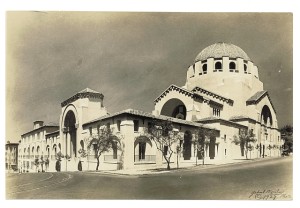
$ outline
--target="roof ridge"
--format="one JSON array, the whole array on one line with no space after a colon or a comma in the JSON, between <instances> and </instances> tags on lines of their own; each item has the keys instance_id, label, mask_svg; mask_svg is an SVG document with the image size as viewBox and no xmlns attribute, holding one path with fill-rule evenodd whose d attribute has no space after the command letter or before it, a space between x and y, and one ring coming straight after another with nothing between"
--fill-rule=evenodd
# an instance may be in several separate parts
<instances>
[{"instance_id":1,"label":"roof ridge","mask_svg":"<svg viewBox=\"0 0 300 208\"><path fill-rule=\"evenodd\" d=\"M78 92L79 93L91 92L94 93L98 93L102 94L100 92L93 90L92 89L87 87L87 88L84 89Z\"/></svg>"}]
</instances>

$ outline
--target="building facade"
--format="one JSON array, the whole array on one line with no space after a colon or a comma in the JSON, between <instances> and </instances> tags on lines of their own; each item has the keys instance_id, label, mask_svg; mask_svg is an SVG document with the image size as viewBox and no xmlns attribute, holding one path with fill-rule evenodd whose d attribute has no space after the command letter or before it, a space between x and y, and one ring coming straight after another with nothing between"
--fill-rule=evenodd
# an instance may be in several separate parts
<instances>
[{"instance_id":1,"label":"building facade","mask_svg":"<svg viewBox=\"0 0 300 208\"><path fill-rule=\"evenodd\" d=\"M44 125L44 121L36 121L34 122L33 123L33 130L30 131L21 135L21 142L19 146L19 155L18 159L19 163L19 172L23 172L42 171L42 166L40 165L37 166L36 163L40 163L41 161L42 160L47 158L46 156L49 150L47 149L48 147L46 144L46 135L51 132L58 130L59 127L56 125Z\"/></svg>"},{"instance_id":2,"label":"building facade","mask_svg":"<svg viewBox=\"0 0 300 208\"><path fill-rule=\"evenodd\" d=\"M5 146L5 167L7 171L14 171L18 170L18 149L19 143L12 143L8 142Z\"/></svg>"},{"instance_id":3,"label":"building facade","mask_svg":"<svg viewBox=\"0 0 300 208\"><path fill-rule=\"evenodd\" d=\"M75 94L61 103L61 113L58 126L49 128L39 126L40 131L34 130L23 135L20 147L21 166L30 171L34 170L32 159L36 157L48 158L47 171L54 171L58 152L68 157L61 158L61 170L74 171L78 169L79 160L81 161L83 170L95 170L96 161L92 150L87 157L81 157L79 149L87 149L87 141L99 133L99 129L106 127L111 129L122 141L123 147L122 151L113 148L100 157L100 169L129 169L151 165L159 165L163 163L162 152L158 151L155 145L145 134L149 125L153 119L172 122L174 127L183 137L179 142L183 149L179 156L181 162L192 162L198 155L193 142L196 138L195 131L200 128L213 130L218 133L214 138L210 138L205 147L205 160L241 159L246 157L241 152L241 148L232 142L234 137L239 135L241 129L254 132L256 140L253 144L252 157L265 157L280 156L282 142L278 128L278 123L275 110L268 92L263 88L263 84L259 79L259 72L258 68L241 48L232 44L224 43L216 43L206 48L199 53L193 63L188 67L185 85L180 87L172 84L154 100L154 110L150 113L129 109L115 113L109 114L103 104L104 95L88 88ZM178 155L174 154L171 159L174 163ZM40 135L39 139L32 135ZM37 152L38 146L42 149Z\"/></svg>"}]
</instances>

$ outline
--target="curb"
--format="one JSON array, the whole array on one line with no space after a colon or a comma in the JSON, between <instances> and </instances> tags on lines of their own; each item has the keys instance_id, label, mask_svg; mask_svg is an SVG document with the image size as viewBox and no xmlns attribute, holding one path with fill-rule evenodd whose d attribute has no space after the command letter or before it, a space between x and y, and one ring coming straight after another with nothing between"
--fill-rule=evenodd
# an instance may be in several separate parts
<instances>
[{"instance_id":1,"label":"curb","mask_svg":"<svg viewBox=\"0 0 300 208\"><path fill-rule=\"evenodd\" d=\"M268 158L258 158L246 160L238 162L230 162L222 164L205 164L204 166L201 164L200 164L196 166L195 165L186 167L182 167L178 169L176 168L174 168L170 170L165 170L160 172L144 173L131 173L133 174L127 173L119 173L111 171L89 171L87 172L81 171L85 173L101 174L106 175L125 176L131 176L135 177L140 176L145 176L162 174L169 173L173 173L183 171L195 170L199 171L214 168L230 166L238 164L247 164L255 162L273 160L284 159L286 158L280 157L270 157Z\"/></svg>"}]
</instances>

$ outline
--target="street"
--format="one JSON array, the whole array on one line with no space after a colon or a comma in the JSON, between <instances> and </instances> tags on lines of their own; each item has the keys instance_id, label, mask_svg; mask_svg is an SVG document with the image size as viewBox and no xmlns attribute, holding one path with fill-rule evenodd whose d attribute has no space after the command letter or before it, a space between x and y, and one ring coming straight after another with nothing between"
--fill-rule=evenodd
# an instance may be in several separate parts
<instances>
[{"instance_id":1,"label":"street","mask_svg":"<svg viewBox=\"0 0 300 208\"><path fill-rule=\"evenodd\" d=\"M7 174L6 179L7 188L6 193L6 199L180 199L213 200L235 200L239 199L248 200L292 200L292 167L293 161L292 157L282 158L268 159L250 162L235 164L230 164L205 168L197 167L150 175L130 176L132 175L110 175L99 172L76 172L42 173Z\"/></svg>"}]
</instances>

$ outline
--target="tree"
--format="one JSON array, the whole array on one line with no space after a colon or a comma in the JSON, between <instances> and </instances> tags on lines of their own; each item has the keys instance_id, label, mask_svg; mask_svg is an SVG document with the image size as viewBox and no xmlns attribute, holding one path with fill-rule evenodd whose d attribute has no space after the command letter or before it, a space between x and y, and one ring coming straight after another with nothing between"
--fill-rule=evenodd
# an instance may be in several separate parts
<instances>
[{"instance_id":1,"label":"tree","mask_svg":"<svg viewBox=\"0 0 300 208\"><path fill-rule=\"evenodd\" d=\"M183 138L180 135L178 130L174 128L172 122L169 120L165 121L153 120L150 125L148 129L148 132L150 140L154 142L156 146L157 150L158 150L162 153L163 157L167 163L167 170L170 170L170 161L172 156L174 152L179 152L177 151L177 147L178 146L174 147L174 144L179 143L177 142ZM172 149L176 147L176 150Z\"/></svg>"},{"instance_id":2,"label":"tree","mask_svg":"<svg viewBox=\"0 0 300 208\"><path fill-rule=\"evenodd\" d=\"M48 156L45 160L45 163L46 171L48 171L49 165L50 162Z\"/></svg>"},{"instance_id":3,"label":"tree","mask_svg":"<svg viewBox=\"0 0 300 208\"><path fill-rule=\"evenodd\" d=\"M78 170L81 171L82 171L82 163L81 158L84 158L88 156L87 150L81 148L81 149L78 150L79 156Z\"/></svg>"},{"instance_id":4,"label":"tree","mask_svg":"<svg viewBox=\"0 0 300 208\"><path fill-rule=\"evenodd\" d=\"M251 158L251 153L254 149L255 148L254 145L250 144L249 143L247 148L250 153L250 160Z\"/></svg>"},{"instance_id":5,"label":"tree","mask_svg":"<svg viewBox=\"0 0 300 208\"><path fill-rule=\"evenodd\" d=\"M271 150L270 151L270 157L271 155L271 151L273 148L274 147L269 144L267 147L267 149Z\"/></svg>"},{"instance_id":6,"label":"tree","mask_svg":"<svg viewBox=\"0 0 300 208\"><path fill-rule=\"evenodd\" d=\"M182 148L180 144L179 143L176 147L177 162L177 170L179 167L179 156L182 152Z\"/></svg>"},{"instance_id":7,"label":"tree","mask_svg":"<svg viewBox=\"0 0 300 208\"><path fill-rule=\"evenodd\" d=\"M36 171L40 171L38 170L39 164L39 159L37 157L34 161L34 165L36 166ZM28 168L27 167L27 169L28 169Z\"/></svg>"},{"instance_id":8,"label":"tree","mask_svg":"<svg viewBox=\"0 0 300 208\"><path fill-rule=\"evenodd\" d=\"M194 145L194 149L196 152L196 164L197 166L197 161L198 157L202 158L202 165L206 164L205 163L205 146L209 144L210 142L210 138L215 137L216 137L217 134L215 130L211 129L202 128L198 128L195 132L195 140L193 141Z\"/></svg>"},{"instance_id":9,"label":"tree","mask_svg":"<svg viewBox=\"0 0 300 208\"><path fill-rule=\"evenodd\" d=\"M288 155L293 152L293 126L289 125L286 125L280 129L282 139L284 140L283 151L283 155Z\"/></svg>"},{"instance_id":10,"label":"tree","mask_svg":"<svg viewBox=\"0 0 300 208\"><path fill-rule=\"evenodd\" d=\"M64 156L61 152L60 150L56 155L56 161L57 159L55 166L56 171L59 172L61 171L61 159L65 157Z\"/></svg>"},{"instance_id":11,"label":"tree","mask_svg":"<svg viewBox=\"0 0 300 208\"><path fill-rule=\"evenodd\" d=\"M252 143L256 142L255 135L252 130L242 129L241 128L238 136L234 135L233 137L233 141L232 142L237 145L240 145L241 150L241 154L243 157L245 152L246 158L247 160L248 158L248 151L252 152L253 148L251 144Z\"/></svg>"},{"instance_id":12,"label":"tree","mask_svg":"<svg viewBox=\"0 0 300 208\"><path fill-rule=\"evenodd\" d=\"M44 172L43 167L45 162L43 158L43 156L41 156L40 161L39 161L41 165L42 171L43 172Z\"/></svg>"},{"instance_id":13,"label":"tree","mask_svg":"<svg viewBox=\"0 0 300 208\"><path fill-rule=\"evenodd\" d=\"M92 136L92 138L89 142L87 148L90 149L93 147L94 153L95 151L95 156L97 160L97 164L96 169L97 171L99 169L100 161L100 157L104 152L108 152L112 149L115 148L121 150L121 140L117 136L112 133L113 132L112 129L104 127L99 129L99 133L96 135Z\"/></svg>"}]
</instances>

